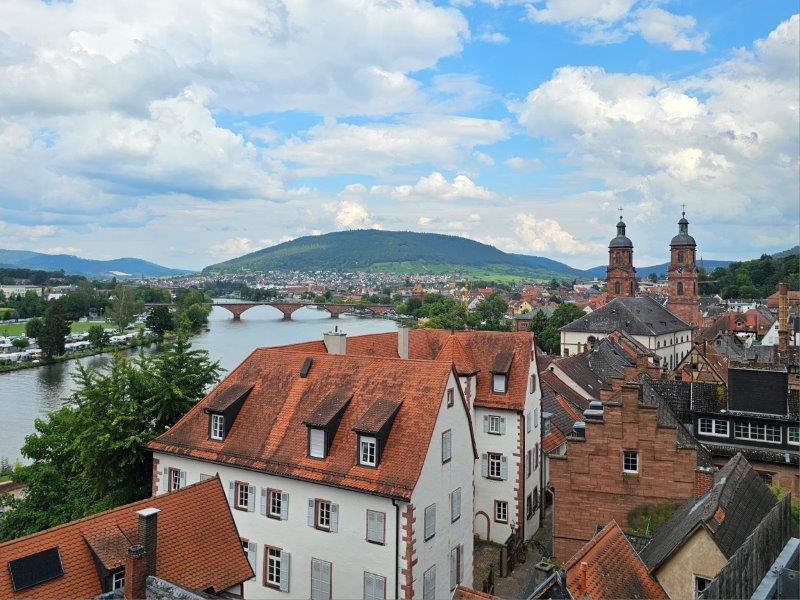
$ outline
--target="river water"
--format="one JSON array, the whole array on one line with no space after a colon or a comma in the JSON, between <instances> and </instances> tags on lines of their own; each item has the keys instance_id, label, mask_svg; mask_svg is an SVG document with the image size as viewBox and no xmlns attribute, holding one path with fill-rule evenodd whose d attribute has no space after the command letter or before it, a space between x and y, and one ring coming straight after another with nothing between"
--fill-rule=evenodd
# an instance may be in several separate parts
<instances>
[{"instance_id":1,"label":"river water","mask_svg":"<svg viewBox=\"0 0 800 600\"><path fill-rule=\"evenodd\" d=\"M330 319L327 312L303 308L293 313L291 321L284 321L280 312L271 307L259 306L248 310L239 321L233 320L231 313L222 308L214 307L209 317L209 330L193 338L193 347L208 350L211 358L219 361L223 368L229 371L239 364L256 347L279 345L322 338L323 333L336 326L350 335L392 331L396 329L395 322L385 319L366 319L343 316L338 319ZM67 362L0 374L0 457L7 457L12 463L21 457L20 452L25 436L33 432L35 420L58 408L75 387L72 377L76 370L78 361ZM110 355L98 355L79 360L86 366L100 368L109 363Z\"/></svg>"}]
</instances>

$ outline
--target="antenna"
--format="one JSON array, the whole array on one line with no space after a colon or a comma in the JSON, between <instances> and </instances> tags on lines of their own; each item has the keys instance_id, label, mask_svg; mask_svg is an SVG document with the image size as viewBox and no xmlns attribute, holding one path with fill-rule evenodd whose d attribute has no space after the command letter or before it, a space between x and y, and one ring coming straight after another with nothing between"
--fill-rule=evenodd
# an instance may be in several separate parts
<instances>
[{"instance_id":1,"label":"antenna","mask_svg":"<svg viewBox=\"0 0 800 600\"><path fill-rule=\"evenodd\" d=\"M684 203L680 206L682 206L682 217L685 217L685 212L686 204Z\"/></svg>"}]
</instances>

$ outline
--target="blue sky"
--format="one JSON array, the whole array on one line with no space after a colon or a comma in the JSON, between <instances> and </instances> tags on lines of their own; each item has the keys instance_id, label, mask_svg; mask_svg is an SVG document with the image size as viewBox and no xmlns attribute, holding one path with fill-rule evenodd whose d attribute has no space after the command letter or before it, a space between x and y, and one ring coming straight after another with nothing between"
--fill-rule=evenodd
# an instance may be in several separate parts
<instances>
[{"instance_id":1,"label":"blue sky","mask_svg":"<svg viewBox=\"0 0 800 600\"><path fill-rule=\"evenodd\" d=\"M207 0L43 3L8 0L0 5L0 247L71 253L98 258L137 256L174 266L196 268L295 237L348 228L408 229L463 235L509 251L547 256L582 268L602 264L622 205L639 265L664 262L683 202L704 258L749 258L798 244L798 104L798 2L650 0L455 0L451 2L342 0L244 0L234 5Z\"/></svg>"}]
</instances>

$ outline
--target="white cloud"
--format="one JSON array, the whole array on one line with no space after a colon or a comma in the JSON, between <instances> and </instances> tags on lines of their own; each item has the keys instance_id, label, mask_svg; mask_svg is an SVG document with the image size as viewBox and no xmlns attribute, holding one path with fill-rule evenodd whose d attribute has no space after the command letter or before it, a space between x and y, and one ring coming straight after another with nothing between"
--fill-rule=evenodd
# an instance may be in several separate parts
<instances>
[{"instance_id":1,"label":"white cloud","mask_svg":"<svg viewBox=\"0 0 800 600\"><path fill-rule=\"evenodd\" d=\"M539 169L542 165L541 160L535 157L526 157L514 156L509 158L505 161L508 166L514 169L518 170L531 171Z\"/></svg>"},{"instance_id":2,"label":"white cloud","mask_svg":"<svg viewBox=\"0 0 800 600\"><path fill-rule=\"evenodd\" d=\"M555 252L568 255L585 253L594 250L602 250L602 248L592 248L589 244L581 243L568 232L564 230L558 222L550 218L538 219L531 213L520 213L516 215L514 231L521 240L527 250L546 254Z\"/></svg>"},{"instance_id":3,"label":"white cloud","mask_svg":"<svg viewBox=\"0 0 800 600\"><path fill-rule=\"evenodd\" d=\"M269 153L272 157L298 165L296 171L301 174L318 176L336 173L360 173L373 175L397 166L432 163L444 168L457 168L459 163L467 159L477 146L490 145L509 136L507 123L497 120L450 116L426 117L420 116L408 119L398 124L376 123L361 125L330 122L312 127L303 138L293 137Z\"/></svg>"},{"instance_id":4,"label":"white cloud","mask_svg":"<svg viewBox=\"0 0 800 600\"><path fill-rule=\"evenodd\" d=\"M52 246L54 247L45 248L39 251L46 253L51 254L66 254L75 255L79 253L82 249L71 246Z\"/></svg>"},{"instance_id":5,"label":"white cloud","mask_svg":"<svg viewBox=\"0 0 800 600\"><path fill-rule=\"evenodd\" d=\"M634 20L625 27L629 30L640 33L643 38L651 43L660 43L668 45L672 50L683 51L705 51L708 34L696 32L696 20L688 15L683 16L674 14L660 8L652 6L638 10L634 16Z\"/></svg>"},{"instance_id":6,"label":"white cloud","mask_svg":"<svg viewBox=\"0 0 800 600\"><path fill-rule=\"evenodd\" d=\"M473 154L473 156L477 162L485 166L490 166L488 167L494 166L495 162L493 158L489 155L483 152L475 151Z\"/></svg>"},{"instance_id":7,"label":"white cloud","mask_svg":"<svg viewBox=\"0 0 800 600\"><path fill-rule=\"evenodd\" d=\"M431 217L422 216L418 218L417 224L421 226L426 226L430 224L431 222Z\"/></svg>"},{"instance_id":8,"label":"white cloud","mask_svg":"<svg viewBox=\"0 0 800 600\"><path fill-rule=\"evenodd\" d=\"M345 199L338 203L334 217L334 222L339 229L359 229L371 227L373 223L369 213L361 202L357 200L351 200Z\"/></svg>"},{"instance_id":9,"label":"white cloud","mask_svg":"<svg viewBox=\"0 0 800 600\"><path fill-rule=\"evenodd\" d=\"M490 31L486 31L474 37L478 41L494 44L504 44L509 42L509 38L504 34L500 32Z\"/></svg>"},{"instance_id":10,"label":"white cloud","mask_svg":"<svg viewBox=\"0 0 800 600\"><path fill-rule=\"evenodd\" d=\"M481 186L476 185L470 178L464 175L457 175L450 181L439 172L434 172L427 176L423 176L413 185L405 185L393 187L387 186L373 186L370 193L374 195L387 195L395 199L416 198L422 200L444 200L448 201L469 199L478 200L494 200L498 198L497 194Z\"/></svg>"},{"instance_id":11,"label":"white cloud","mask_svg":"<svg viewBox=\"0 0 800 600\"><path fill-rule=\"evenodd\" d=\"M229 238L220 243L213 244L208 248L212 256L221 258L236 257L252 252L254 249L249 239L245 237Z\"/></svg>"}]
</instances>

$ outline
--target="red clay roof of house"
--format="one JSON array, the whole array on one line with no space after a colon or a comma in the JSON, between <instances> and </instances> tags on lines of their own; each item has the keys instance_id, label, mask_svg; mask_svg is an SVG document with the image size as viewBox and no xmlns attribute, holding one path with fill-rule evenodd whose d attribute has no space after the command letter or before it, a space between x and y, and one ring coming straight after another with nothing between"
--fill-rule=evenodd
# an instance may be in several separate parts
<instances>
[{"instance_id":1,"label":"red clay roof of house","mask_svg":"<svg viewBox=\"0 0 800 600\"><path fill-rule=\"evenodd\" d=\"M577 412L587 409L590 401L584 397L563 381L552 371L548 369L541 372L542 383L550 388L556 396L565 399L568 403Z\"/></svg>"},{"instance_id":2,"label":"red clay roof of house","mask_svg":"<svg viewBox=\"0 0 800 600\"><path fill-rule=\"evenodd\" d=\"M564 568L567 574L567 587L574 598L589 598L593 600L602 600L619 598L636 599L668 599L667 595L659 583L652 577L616 521L612 520L572 557L565 563Z\"/></svg>"},{"instance_id":3,"label":"red clay roof of house","mask_svg":"<svg viewBox=\"0 0 800 600\"><path fill-rule=\"evenodd\" d=\"M766 298L766 306L769 308L778 308L779 304L779 292L776 291L772 294ZM787 290L787 298L790 303L797 303L800 299L800 291L791 290Z\"/></svg>"},{"instance_id":4,"label":"red clay roof of house","mask_svg":"<svg viewBox=\"0 0 800 600\"><path fill-rule=\"evenodd\" d=\"M437 360L450 339L455 338L464 350L466 358L470 359L477 373L475 405L488 408L501 408L520 411L524 410L528 386L528 370L534 345L534 334L529 332L457 331L453 332L439 329L411 329L409 333L409 359ZM346 350L348 356L372 356L397 357L397 332L347 337ZM492 379L491 372L495 359L502 353L513 354L509 373L507 394L497 394L492 391ZM327 353L323 341L313 341L280 347L279 349L319 353ZM449 362L455 362L446 350L441 357ZM461 374L460 368L469 369L466 365L456 363L456 372Z\"/></svg>"},{"instance_id":5,"label":"red clay roof of house","mask_svg":"<svg viewBox=\"0 0 800 600\"><path fill-rule=\"evenodd\" d=\"M97 552L98 558L107 568L114 569L123 565L130 545L138 544L138 510L152 507L160 509L157 519L158 526L156 576L191 589L222 591L253 577L253 572L241 545L241 541L230 511L225 493L218 478L215 477L171 493L133 503L17 539L0 544L0 598L90 598L104 592L92 549ZM7 562L52 548L58 548L64 575L14 593Z\"/></svg>"},{"instance_id":6,"label":"red clay roof of house","mask_svg":"<svg viewBox=\"0 0 800 600\"><path fill-rule=\"evenodd\" d=\"M452 335L451 334L434 360L441 361L450 361L454 363L456 371L459 375L466 376L477 374L478 369L472 356L466 349L456 336Z\"/></svg>"},{"instance_id":7,"label":"red clay roof of house","mask_svg":"<svg viewBox=\"0 0 800 600\"><path fill-rule=\"evenodd\" d=\"M497 600L499 597L462 586L458 586L455 591L453 596L453 600Z\"/></svg>"},{"instance_id":8,"label":"red clay roof of house","mask_svg":"<svg viewBox=\"0 0 800 600\"><path fill-rule=\"evenodd\" d=\"M556 427L551 427L550 433L546 435L542 438L542 450L546 453L555 449L562 445L566 440L564 434Z\"/></svg>"},{"instance_id":9,"label":"red clay roof of house","mask_svg":"<svg viewBox=\"0 0 800 600\"><path fill-rule=\"evenodd\" d=\"M175 425L147 446L152 450L190 456L199 459L391 497L409 500L421 472L450 375L453 371L453 363L373 357L315 354L307 377L300 377L299 370L309 353L283 348L258 348ZM375 468L358 465L356 461L357 433L352 429L377 401L401 402L385 443L380 464ZM307 428L304 423L320 404L333 396L351 398L343 412L326 459L311 458L307 454ZM208 415L204 413L204 407L231 386L252 383L254 387L243 403L224 441L215 441L208 438ZM469 424L468 410L462 396L461 407Z\"/></svg>"}]
</instances>

